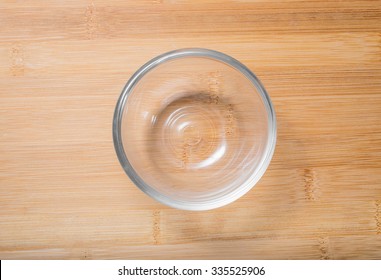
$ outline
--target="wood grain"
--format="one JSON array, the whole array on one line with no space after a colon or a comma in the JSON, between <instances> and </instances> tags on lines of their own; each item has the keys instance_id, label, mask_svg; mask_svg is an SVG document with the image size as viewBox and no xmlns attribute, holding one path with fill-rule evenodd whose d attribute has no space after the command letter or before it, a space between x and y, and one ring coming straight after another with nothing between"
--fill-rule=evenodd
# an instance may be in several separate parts
<instances>
[{"instance_id":1,"label":"wood grain","mask_svg":"<svg viewBox=\"0 0 381 280\"><path fill-rule=\"evenodd\" d=\"M381 259L381 1L216 1L160 0L134 1L76 1L5 1L0 6L0 139L0 259L179 259ZM154 201L136 188L124 173L117 160L113 147L111 126L114 107L125 82L139 66L160 53L183 47L203 47L218 50L238 58L259 76L272 98L278 118L278 141L273 161L261 181L246 195L233 204L216 210L196 213L171 209Z\"/></svg>"}]
</instances>

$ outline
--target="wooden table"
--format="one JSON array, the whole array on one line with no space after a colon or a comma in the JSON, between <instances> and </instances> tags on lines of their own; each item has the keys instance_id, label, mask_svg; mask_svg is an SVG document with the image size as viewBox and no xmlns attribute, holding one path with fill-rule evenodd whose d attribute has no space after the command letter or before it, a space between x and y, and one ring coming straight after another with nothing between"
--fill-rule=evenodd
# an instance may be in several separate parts
<instances>
[{"instance_id":1,"label":"wooden table","mask_svg":"<svg viewBox=\"0 0 381 280\"><path fill-rule=\"evenodd\" d=\"M0 6L0 259L13 259L234 259L381 259L381 1L237 1L154 0L136 1L35 0L26 2L5 0ZM216 210L201 212L179 211L159 204L136 188L122 170L114 151L112 136L112 120L115 104L126 81L146 61L164 52L185 47L203 47L225 52L246 64L262 81L272 98L278 118L278 141L273 161L261 181L246 195L234 203Z\"/></svg>"}]
</instances>

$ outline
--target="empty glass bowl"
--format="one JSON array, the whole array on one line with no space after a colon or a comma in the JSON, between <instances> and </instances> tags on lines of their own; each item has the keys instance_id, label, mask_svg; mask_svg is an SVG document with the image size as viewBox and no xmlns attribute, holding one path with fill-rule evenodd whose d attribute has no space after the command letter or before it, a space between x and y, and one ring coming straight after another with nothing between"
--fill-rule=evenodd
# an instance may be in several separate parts
<instances>
[{"instance_id":1,"label":"empty glass bowl","mask_svg":"<svg viewBox=\"0 0 381 280\"><path fill-rule=\"evenodd\" d=\"M250 190L262 176L270 162L276 144L276 119L270 99L257 77L247 68L235 59L219 52L205 49L182 49L163 54L153 59L140 68L127 83L121 94L116 107L113 123L113 136L115 147L120 163L133 182L144 192L160 202L175 208L191 210L208 210L225 205L237 199Z\"/></svg>"}]
</instances>

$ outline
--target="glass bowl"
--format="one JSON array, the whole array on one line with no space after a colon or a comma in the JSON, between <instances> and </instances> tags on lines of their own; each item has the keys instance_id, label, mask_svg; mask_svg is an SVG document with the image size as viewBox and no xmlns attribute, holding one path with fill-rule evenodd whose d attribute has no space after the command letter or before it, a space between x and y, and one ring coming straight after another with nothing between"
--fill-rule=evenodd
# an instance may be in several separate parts
<instances>
[{"instance_id":1,"label":"glass bowl","mask_svg":"<svg viewBox=\"0 0 381 280\"><path fill-rule=\"evenodd\" d=\"M248 192L258 181L267 169L274 151L276 140L276 118L269 96L256 76L245 66L230 56L212 50L202 49L182 49L163 54L153 59L144 65L130 78L122 92L116 106L113 122L113 139L117 155L122 166L129 177L141 190L158 201L172 207L189 210L206 210L216 208L232 202Z\"/></svg>"}]
</instances>

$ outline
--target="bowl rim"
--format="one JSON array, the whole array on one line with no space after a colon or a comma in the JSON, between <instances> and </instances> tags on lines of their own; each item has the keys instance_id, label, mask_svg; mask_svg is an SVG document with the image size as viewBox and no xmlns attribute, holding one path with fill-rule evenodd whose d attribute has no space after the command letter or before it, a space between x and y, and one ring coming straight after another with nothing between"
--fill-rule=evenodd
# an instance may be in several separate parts
<instances>
[{"instance_id":1,"label":"bowl rim","mask_svg":"<svg viewBox=\"0 0 381 280\"><path fill-rule=\"evenodd\" d=\"M162 54L150 60L138 69L127 82L122 91L117 102L114 113L112 130L114 146L117 156L121 165L125 172L135 185L145 193L154 199L166 205L177 209L199 211L204 210L208 210L224 206L236 200L253 188L263 175L270 163L275 150L277 134L277 126L275 113L273 105L267 92L262 84L255 74L239 61L228 55L214 50L199 48L188 48L170 51ZM199 57L213 59L227 64L246 76L253 84L261 96L267 112L269 129L265 151L256 171L240 186L231 192L215 199L199 202L192 202L173 199L159 192L146 183L136 172L129 161L124 149L121 134L122 120L124 108L127 101L136 84L144 77L144 75L159 65L168 61L186 57Z\"/></svg>"}]
</instances>

